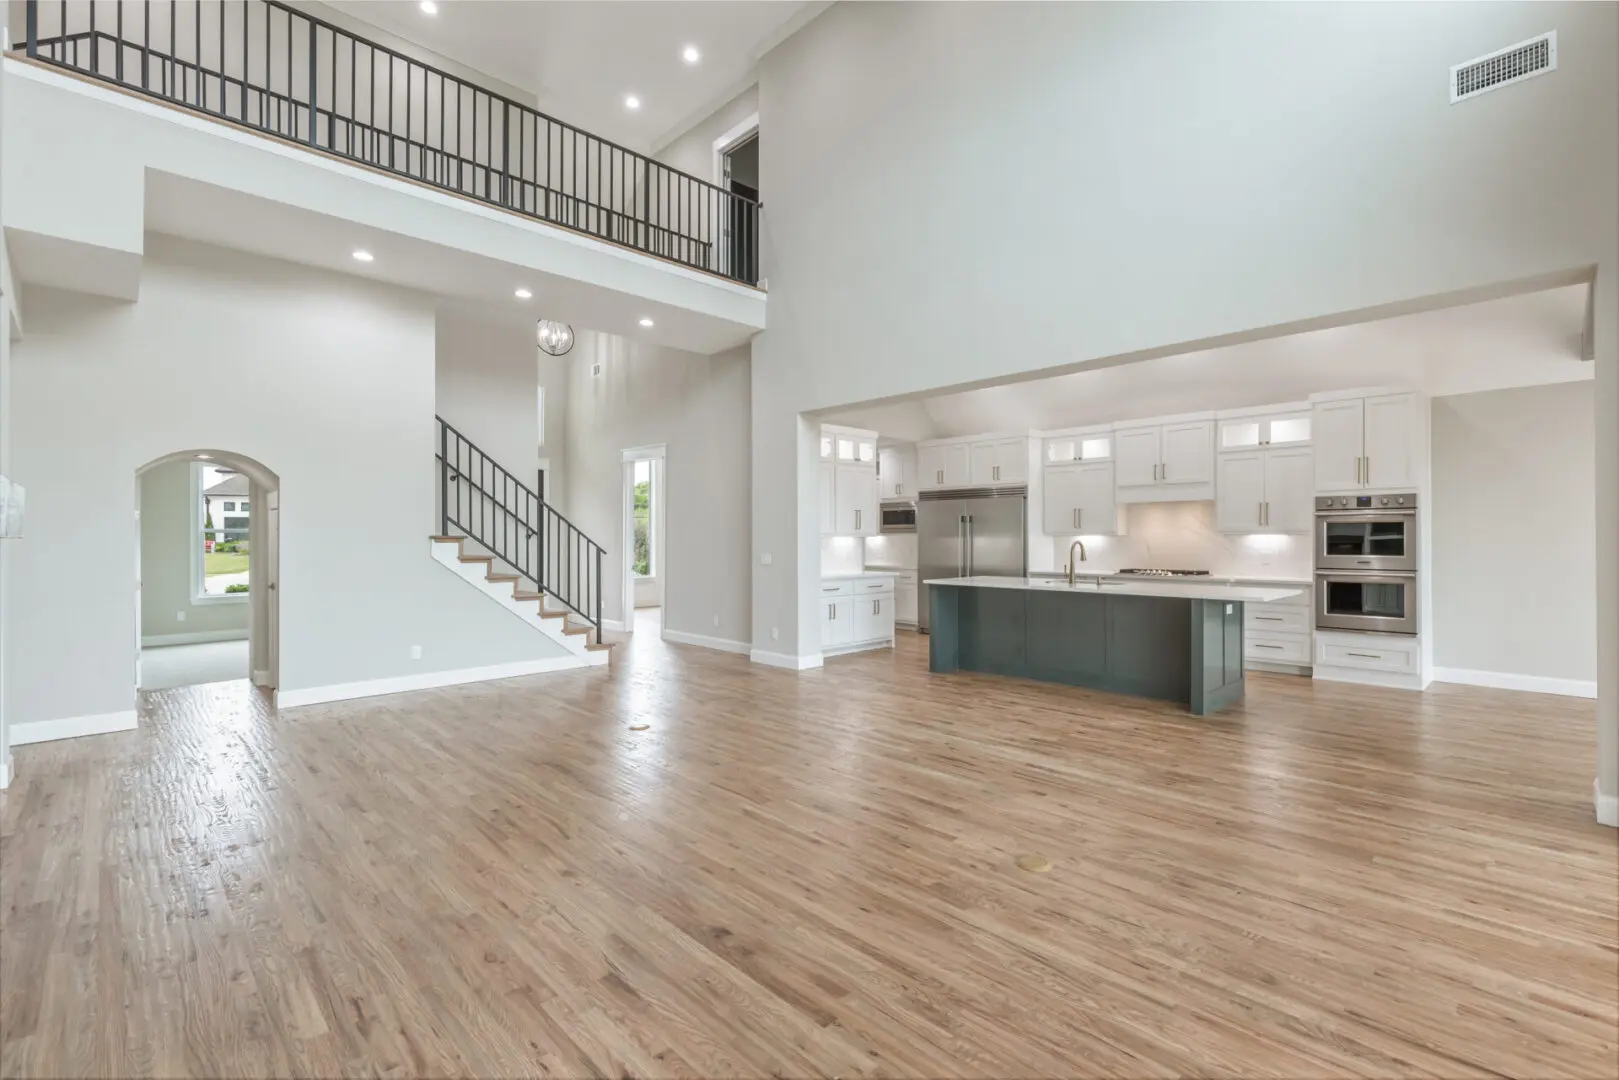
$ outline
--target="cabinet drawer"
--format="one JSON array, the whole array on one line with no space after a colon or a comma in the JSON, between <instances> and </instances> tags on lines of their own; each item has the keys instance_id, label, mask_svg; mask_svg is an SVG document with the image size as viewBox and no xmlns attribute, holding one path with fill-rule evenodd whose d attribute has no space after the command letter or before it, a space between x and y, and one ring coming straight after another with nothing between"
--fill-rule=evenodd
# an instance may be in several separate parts
<instances>
[{"instance_id":1,"label":"cabinet drawer","mask_svg":"<svg viewBox=\"0 0 1619 1080\"><path fill-rule=\"evenodd\" d=\"M1379 640L1350 644L1332 640L1317 642L1315 653L1318 664L1397 673L1415 673L1419 667L1417 642L1386 642Z\"/></svg>"},{"instance_id":2,"label":"cabinet drawer","mask_svg":"<svg viewBox=\"0 0 1619 1080\"><path fill-rule=\"evenodd\" d=\"M1248 604L1245 609L1245 627L1249 630L1288 633L1308 633L1310 629L1310 610L1306 607L1281 607L1276 603Z\"/></svg>"},{"instance_id":3,"label":"cabinet drawer","mask_svg":"<svg viewBox=\"0 0 1619 1080\"><path fill-rule=\"evenodd\" d=\"M853 595L853 581L843 580L845 581L823 581L820 587L820 595L827 598Z\"/></svg>"},{"instance_id":4,"label":"cabinet drawer","mask_svg":"<svg viewBox=\"0 0 1619 1080\"><path fill-rule=\"evenodd\" d=\"M893 579L883 578L885 579L865 579L852 582L855 595L867 595L893 592L894 588Z\"/></svg>"},{"instance_id":5,"label":"cabinet drawer","mask_svg":"<svg viewBox=\"0 0 1619 1080\"><path fill-rule=\"evenodd\" d=\"M1310 665L1310 642L1307 636L1272 635L1263 633L1248 633L1245 637L1245 659L1249 660L1302 665Z\"/></svg>"}]
</instances>

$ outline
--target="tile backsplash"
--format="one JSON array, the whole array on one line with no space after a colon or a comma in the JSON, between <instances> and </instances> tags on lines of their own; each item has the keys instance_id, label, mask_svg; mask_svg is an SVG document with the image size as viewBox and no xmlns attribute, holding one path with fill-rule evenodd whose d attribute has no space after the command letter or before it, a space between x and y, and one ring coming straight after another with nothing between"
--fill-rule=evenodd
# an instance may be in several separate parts
<instances>
[{"instance_id":1,"label":"tile backsplash","mask_svg":"<svg viewBox=\"0 0 1619 1080\"><path fill-rule=\"evenodd\" d=\"M821 571L823 576L841 574L858 573L864 569L863 544L861 538L845 536L822 537L821 546Z\"/></svg>"},{"instance_id":2,"label":"tile backsplash","mask_svg":"<svg viewBox=\"0 0 1619 1080\"><path fill-rule=\"evenodd\" d=\"M917 534L894 533L866 538L864 542L864 562L869 566L913 569L917 568Z\"/></svg>"},{"instance_id":3,"label":"tile backsplash","mask_svg":"<svg viewBox=\"0 0 1619 1080\"><path fill-rule=\"evenodd\" d=\"M1108 573L1127 568L1178 569L1205 569L1217 576L1240 577L1246 576L1309 579L1313 573L1310 535L1274 534L1238 536L1219 533L1214 526L1214 505L1213 501L1132 504L1120 510L1127 515L1127 535L1112 537L1083 537L1089 560L1080 566L1082 571ZM1074 537L1036 538L1034 543L1050 540L1054 567L1065 568L1068 548ZM1040 560L1031 553L1031 567L1039 568Z\"/></svg>"}]
</instances>

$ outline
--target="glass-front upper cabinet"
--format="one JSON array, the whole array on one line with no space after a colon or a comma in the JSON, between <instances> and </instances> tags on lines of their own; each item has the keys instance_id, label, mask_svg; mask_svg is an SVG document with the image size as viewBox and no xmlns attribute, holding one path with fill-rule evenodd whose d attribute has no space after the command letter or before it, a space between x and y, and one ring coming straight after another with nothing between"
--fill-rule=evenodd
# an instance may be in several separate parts
<instances>
[{"instance_id":1,"label":"glass-front upper cabinet","mask_svg":"<svg viewBox=\"0 0 1619 1080\"><path fill-rule=\"evenodd\" d=\"M1051 464L1105 460L1112 457L1112 437L1108 432L1089 435L1070 435L1046 437L1045 442L1045 462Z\"/></svg>"},{"instance_id":2,"label":"glass-front upper cabinet","mask_svg":"<svg viewBox=\"0 0 1619 1080\"><path fill-rule=\"evenodd\" d=\"M877 442L874 436L855 433L845 429L823 428L819 442L820 460L844 463L866 463L875 465L877 458Z\"/></svg>"},{"instance_id":3,"label":"glass-front upper cabinet","mask_svg":"<svg viewBox=\"0 0 1619 1080\"><path fill-rule=\"evenodd\" d=\"M1269 446L1292 446L1305 445L1311 443L1311 412L1307 406L1260 415L1223 418L1218 421L1218 446L1221 451L1243 450Z\"/></svg>"}]
</instances>

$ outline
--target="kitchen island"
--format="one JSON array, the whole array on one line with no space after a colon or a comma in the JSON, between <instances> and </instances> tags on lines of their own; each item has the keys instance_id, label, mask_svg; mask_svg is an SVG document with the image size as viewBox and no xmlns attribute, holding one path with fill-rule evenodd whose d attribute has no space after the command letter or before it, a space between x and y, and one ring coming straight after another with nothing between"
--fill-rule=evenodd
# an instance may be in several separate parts
<instances>
[{"instance_id":1,"label":"kitchen island","mask_svg":"<svg viewBox=\"0 0 1619 1080\"><path fill-rule=\"evenodd\" d=\"M1270 602L1300 595L1301 589L1194 583L1084 580L1071 586L1063 579L999 577L960 577L927 580L931 609L930 670L937 673L971 671L1054 682L1182 703L1195 715L1206 715L1241 701L1244 694L1243 635L1245 604Z\"/></svg>"}]
</instances>

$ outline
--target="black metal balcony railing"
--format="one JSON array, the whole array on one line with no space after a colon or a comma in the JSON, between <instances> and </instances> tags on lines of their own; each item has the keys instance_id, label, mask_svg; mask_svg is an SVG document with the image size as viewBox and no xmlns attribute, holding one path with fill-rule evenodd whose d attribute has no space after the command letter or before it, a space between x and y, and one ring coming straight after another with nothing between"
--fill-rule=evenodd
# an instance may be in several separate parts
<instances>
[{"instance_id":1,"label":"black metal balcony railing","mask_svg":"<svg viewBox=\"0 0 1619 1080\"><path fill-rule=\"evenodd\" d=\"M759 203L687 174L273 0L26 0L26 55L273 136L643 252L751 285L758 282Z\"/></svg>"}]
</instances>

